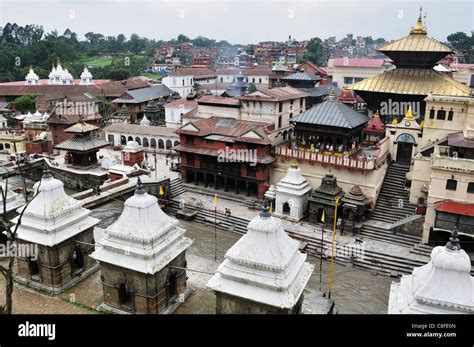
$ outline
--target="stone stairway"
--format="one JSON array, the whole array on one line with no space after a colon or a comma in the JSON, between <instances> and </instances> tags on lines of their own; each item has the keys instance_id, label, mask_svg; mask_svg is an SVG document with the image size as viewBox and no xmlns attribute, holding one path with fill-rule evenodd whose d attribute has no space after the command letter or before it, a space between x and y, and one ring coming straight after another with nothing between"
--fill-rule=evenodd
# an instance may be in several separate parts
<instances>
[{"instance_id":1,"label":"stone stairway","mask_svg":"<svg viewBox=\"0 0 474 347\"><path fill-rule=\"evenodd\" d=\"M173 198L185 192L186 191L182 182L180 178L179 177L172 180L171 179L170 186L170 192L171 198Z\"/></svg>"},{"instance_id":2,"label":"stone stairway","mask_svg":"<svg viewBox=\"0 0 474 347\"><path fill-rule=\"evenodd\" d=\"M371 225L369 220L368 224L364 224L360 231L360 235L364 237L376 240L409 247L413 247L415 243L416 244L421 243L421 237L416 236L412 235L397 233L399 234L394 233L390 230L388 230L375 226Z\"/></svg>"},{"instance_id":3,"label":"stone stairway","mask_svg":"<svg viewBox=\"0 0 474 347\"><path fill-rule=\"evenodd\" d=\"M409 196L404 187L406 173L409 171L409 166L396 163L391 163L388 168L373 212L371 218L388 223L395 223L399 220L407 217L415 213L416 206L409 203Z\"/></svg>"},{"instance_id":4,"label":"stone stairway","mask_svg":"<svg viewBox=\"0 0 474 347\"><path fill-rule=\"evenodd\" d=\"M410 274L414 267L424 265L426 262L389 255L374 251L365 250L363 256L351 260L342 256L337 256L334 262L344 265L350 262L355 266L371 270L384 275L391 276L398 276L402 274ZM243 218L233 216L227 217L220 213L217 214L217 228L223 230L236 232L240 234L244 234L249 221ZM308 236L294 232L286 231L290 236L303 242L306 244L304 251L311 255L320 257L321 241L319 238ZM200 209L194 220L200 223L212 225L214 222L214 212ZM171 200L171 204L167 208L168 213L175 215L179 208L179 202ZM409 244L412 245L416 242L414 241ZM338 249L340 246L336 246Z\"/></svg>"}]
</instances>

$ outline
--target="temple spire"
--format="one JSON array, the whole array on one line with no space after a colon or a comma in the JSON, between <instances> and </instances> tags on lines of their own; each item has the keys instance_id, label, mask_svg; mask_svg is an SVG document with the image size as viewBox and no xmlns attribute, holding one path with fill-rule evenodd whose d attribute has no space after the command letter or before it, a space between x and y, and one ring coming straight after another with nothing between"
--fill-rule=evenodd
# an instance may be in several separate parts
<instances>
[{"instance_id":1,"label":"temple spire","mask_svg":"<svg viewBox=\"0 0 474 347\"><path fill-rule=\"evenodd\" d=\"M271 215L269 211L270 210L269 206L269 202L267 198L265 198L263 202L261 211L260 212L260 217L263 218L267 218L271 217Z\"/></svg>"},{"instance_id":2,"label":"temple spire","mask_svg":"<svg viewBox=\"0 0 474 347\"><path fill-rule=\"evenodd\" d=\"M43 168L43 172L42 179L51 178L53 177L51 173L48 165L45 160Z\"/></svg>"},{"instance_id":3,"label":"temple spire","mask_svg":"<svg viewBox=\"0 0 474 347\"><path fill-rule=\"evenodd\" d=\"M446 244L446 248L453 251L457 251L461 249L460 243L459 243L457 227L454 227L451 237L449 239L448 243Z\"/></svg>"},{"instance_id":4,"label":"temple spire","mask_svg":"<svg viewBox=\"0 0 474 347\"><path fill-rule=\"evenodd\" d=\"M135 195L141 195L145 194L145 191L141 180L140 177L138 177L137 182L136 190L135 191Z\"/></svg>"}]
</instances>

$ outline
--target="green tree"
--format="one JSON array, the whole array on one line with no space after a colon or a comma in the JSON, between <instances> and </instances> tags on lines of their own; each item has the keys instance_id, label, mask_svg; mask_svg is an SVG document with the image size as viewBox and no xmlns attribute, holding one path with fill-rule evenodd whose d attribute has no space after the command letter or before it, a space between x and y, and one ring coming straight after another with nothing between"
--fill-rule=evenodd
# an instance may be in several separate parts
<instances>
[{"instance_id":1,"label":"green tree","mask_svg":"<svg viewBox=\"0 0 474 347\"><path fill-rule=\"evenodd\" d=\"M309 60L316 64L317 65L323 65L325 62L325 51L323 43L321 39L317 37L310 39L306 47L306 51L304 55L304 59Z\"/></svg>"},{"instance_id":2,"label":"green tree","mask_svg":"<svg viewBox=\"0 0 474 347\"><path fill-rule=\"evenodd\" d=\"M36 95L30 94L26 94L16 98L13 102L15 109L23 113L25 113L29 111L31 112L35 111L36 105L35 107Z\"/></svg>"}]
</instances>

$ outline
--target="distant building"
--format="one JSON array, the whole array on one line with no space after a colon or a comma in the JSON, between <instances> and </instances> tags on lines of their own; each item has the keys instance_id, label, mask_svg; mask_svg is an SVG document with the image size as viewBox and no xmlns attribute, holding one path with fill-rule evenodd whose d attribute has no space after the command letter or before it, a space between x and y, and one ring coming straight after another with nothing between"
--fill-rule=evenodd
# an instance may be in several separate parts
<instances>
[{"instance_id":1,"label":"distant building","mask_svg":"<svg viewBox=\"0 0 474 347\"><path fill-rule=\"evenodd\" d=\"M190 94L194 94L194 87L195 83L202 84L216 83L216 75L213 69L207 68L196 68L182 67L162 79L162 83L174 92L177 92L182 98L186 98Z\"/></svg>"},{"instance_id":2,"label":"distant building","mask_svg":"<svg viewBox=\"0 0 474 347\"><path fill-rule=\"evenodd\" d=\"M340 88L359 82L367 78L372 77L395 68L390 61L381 59L340 58L336 59L329 59L328 66L328 76L333 84Z\"/></svg>"},{"instance_id":3,"label":"distant building","mask_svg":"<svg viewBox=\"0 0 474 347\"><path fill-rule=\"evenodd\" d=\"M165 119L167 127L177 128L183 124L183 118L182 120L183 115L193 110L197 109L198 105L198 101L195 99L191 99L183 98L170 102L165 105Z\"/></svg>"}]
</instances>

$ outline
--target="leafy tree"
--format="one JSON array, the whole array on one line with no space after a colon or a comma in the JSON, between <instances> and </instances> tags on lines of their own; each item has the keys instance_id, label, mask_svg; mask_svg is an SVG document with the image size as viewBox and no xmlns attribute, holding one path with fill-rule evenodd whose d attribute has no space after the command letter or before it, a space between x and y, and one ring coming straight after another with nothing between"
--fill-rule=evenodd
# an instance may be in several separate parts
<instances>
[{"instance_id":1,"label":"leafy tree","mask_svg":"<svg viewBox=\"0 0 474 347\"><path fill-rule=\"evenodd\" d=\"M317 37L310 39L306 47L306 51L304 55L304 59L309 60L311 61L317 65L323 65L325 61L325 51L323 43L321 39Z\"/></svg>"},{"instance_id":2,"label":"leafy tree","mask_svg":"<svg viewBox=\"0 0 474 347\"><path fill-rule=\"evenodd\" d=\"M29 94L25 94L16 98L13 102L14 106L15 104L15 109L23 113L25 113L29 111L34 111L36 107L35 104L36 99L36 95Z\"/></svg>"}]
</instances>

